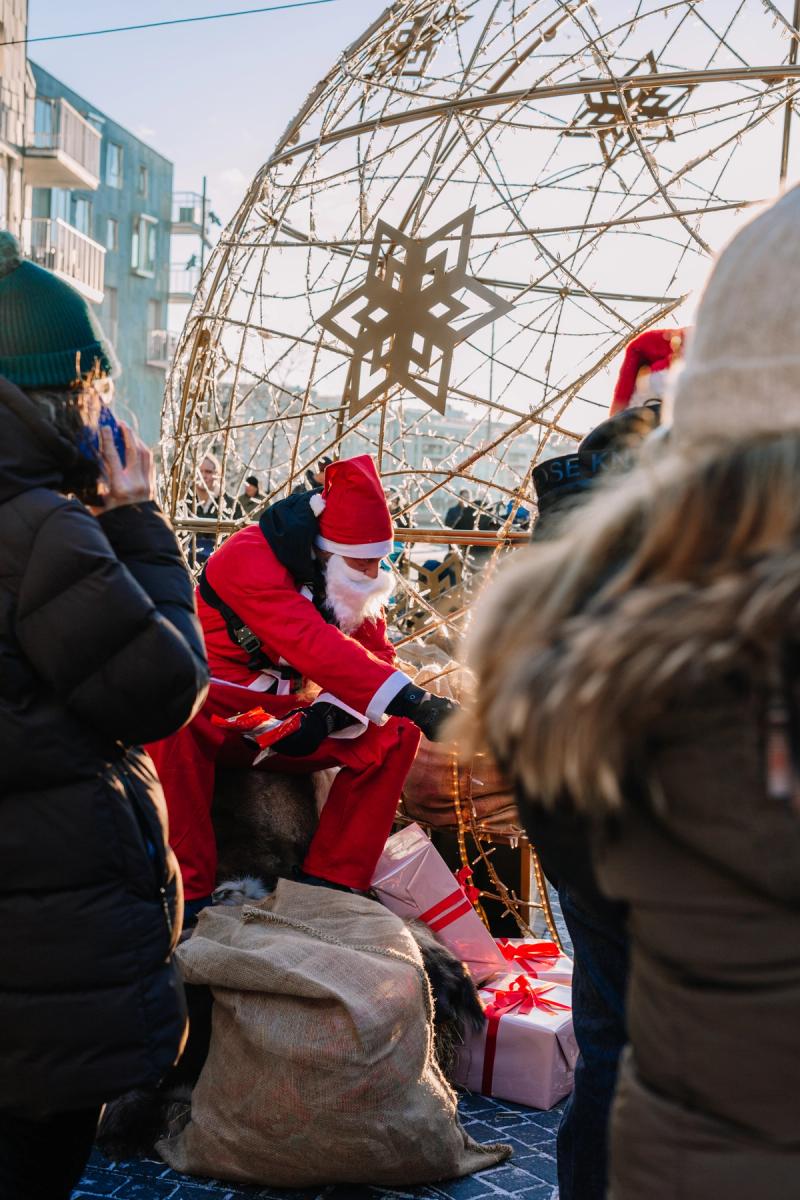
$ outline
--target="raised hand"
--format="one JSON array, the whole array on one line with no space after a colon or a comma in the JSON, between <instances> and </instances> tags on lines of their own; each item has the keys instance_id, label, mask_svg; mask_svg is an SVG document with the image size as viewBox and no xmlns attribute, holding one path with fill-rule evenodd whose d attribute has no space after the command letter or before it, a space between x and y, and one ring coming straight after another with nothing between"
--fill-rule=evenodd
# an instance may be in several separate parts
<instances>
[{"instance_id":1,"label":"raised hand","mask_svg":"<svg viewBox=\"0 0 800 1200\"><path fill-rule=\"evenodd\" d=\"M119 422L125 445L126 463L123 467L115 445L112 430L106 426L100 427L100 455L105 483L100 488L103 501L102 507L94 511L105 512L116 507L146 502L154 499L155 489L153 456L151 451L132 429L124 423Z\"/></svg>"}]
</instances>

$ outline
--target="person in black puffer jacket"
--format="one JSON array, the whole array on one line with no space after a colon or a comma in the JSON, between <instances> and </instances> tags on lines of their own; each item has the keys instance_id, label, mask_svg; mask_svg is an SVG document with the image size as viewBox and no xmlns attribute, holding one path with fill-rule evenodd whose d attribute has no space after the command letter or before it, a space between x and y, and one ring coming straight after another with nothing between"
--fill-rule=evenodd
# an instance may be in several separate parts
<instances>
[{"instance_id":1,"label":"person in black puffer jacket","mask_svg":"<svg viewBox=\"0 0 800 1200\"><path fill-rule=\"evenodd\" d=\"M174 535L152 498L152 456L132 432L122 427L126 461L122 464L112 434L96 424L102 407L97 384L109 371L112 357L81 296L49 272L21 260L13 238L0 232L0 436L0 996L0 1196L20 1200L68 1198L88 1157L102 1103L125 1091L157 1082L179 1055L185 1035L185 1003L171 955L182 924L182 895L174 858L168 849L164 800L151 763L138 744L170 734L191 718L207 693L207 666L190 584ZM91 511L73 494L96 500Z\"/></svg>"}]
</instances>

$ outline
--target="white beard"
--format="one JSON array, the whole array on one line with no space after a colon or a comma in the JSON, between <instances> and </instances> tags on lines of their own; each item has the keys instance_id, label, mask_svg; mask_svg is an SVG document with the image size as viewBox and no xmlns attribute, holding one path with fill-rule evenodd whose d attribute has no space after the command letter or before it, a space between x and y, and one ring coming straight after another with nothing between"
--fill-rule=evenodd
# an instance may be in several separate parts
<instances>
[{"instance_id":1,"label":"white beard","mask_svg":"<svg viewBox=\"0 0 800 1200\"><path fill-rule=\"evenodd\" d=\"M394 589L394 580L391 572L380 569L374 579L348 566L340 554L332 554L325 567L326 599L340 629L347 634L353 633L365 620L379 618Z\"/></svg>"}]
</instances>

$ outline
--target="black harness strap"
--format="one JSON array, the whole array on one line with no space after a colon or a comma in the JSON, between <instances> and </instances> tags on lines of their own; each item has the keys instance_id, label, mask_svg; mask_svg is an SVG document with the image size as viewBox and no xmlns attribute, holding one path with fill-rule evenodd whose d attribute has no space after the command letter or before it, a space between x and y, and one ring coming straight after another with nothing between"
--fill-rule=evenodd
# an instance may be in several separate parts
<instances>
[{"instance_id":1,"label":"black harness strap","mask_svg":"<svg viewBox=\"0 0 800 1200\"><path fill-rule=\"evenodd\" d=\"M298 678L298 673L289 667L282 667L272 662L263 650L260 640L254 632L216 592L208 581L205 566L199 578L199 592L205 603L220 613L223 618L230 640L248 654L248 668L254 671L268 670L277 673L281 678L290 680Z\"/></svg>"}]
</instances>

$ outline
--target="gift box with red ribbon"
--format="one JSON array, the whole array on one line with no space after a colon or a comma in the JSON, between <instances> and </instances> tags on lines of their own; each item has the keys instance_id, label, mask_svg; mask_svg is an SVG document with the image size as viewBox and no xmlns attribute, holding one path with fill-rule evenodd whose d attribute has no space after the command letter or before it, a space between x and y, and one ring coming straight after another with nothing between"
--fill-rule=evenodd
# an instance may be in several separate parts
<instances>
[{"instance_id":1,"label":"gift box with red ribbon","mask_svg":"<svg viewBox=\"0 0 800 1200\"><path fill-rule=\"evenodd\" d=\"M451 1080L475 1092L539 1109L549 1109L572 1091L574 1068L578 1053L572 1025L571 992L567 986L551 983L543 984L528 975L511 973L480 990L487 1020L483 1031L469 1035L458 1053Z\"/></svg>"},{"instance_id":2,"label":"gift box with red ribbon","mask_svg":"<svg viewBox=\"0 0 800 1200\"><path fill-rule=\"evenodd\" d=\"M254 758L252 766L256 766L264 759L274 753L271 748L275 742L295 732L302 726L303 710L296 710L280 718L268 713L260 706L225 718L213 713L210 722L217 727L239 732L247 740L253 742L261 752Z\"/></svg>"},{"instance_id":3,"label":"gift box with red ribbon","mask_svg":"<svg viewBox=\"0 0 800 1200\"><path fill-rule=\"evenodd\" d=\"M573 968L572 960L552 941L527 941L523 939L504 939L497 940L498 946L507 961L506 966L507 971L517 970L542 981L571 985Z\"/></svg>"},{"instance_id":4,"label":"gift box with red ribbon","mask_svg":"<svg viewBox=\"0 0 800 1200\"><path fill-rule=\"evenodd\" d=\"M424 922L466 965L476 983L480 983L508 969L507 961L475 910L472 901L476 893L469 883L470 870L461 871L454 875L422 829L414 823L390 836L377 866L371 885L381 902L402 918L416 918Z\"/></svg>"}]
</instances>

